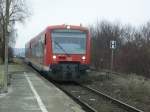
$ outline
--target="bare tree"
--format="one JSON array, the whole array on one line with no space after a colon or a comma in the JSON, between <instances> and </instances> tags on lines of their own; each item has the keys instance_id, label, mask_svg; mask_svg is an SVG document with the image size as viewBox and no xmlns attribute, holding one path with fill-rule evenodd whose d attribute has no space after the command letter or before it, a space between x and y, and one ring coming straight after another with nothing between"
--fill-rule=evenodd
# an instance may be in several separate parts
<instances>
[{"instance_id":1,"label":"bare tree","mask_svg":"<svg viewBox=\"0 0 150 112\"><path fill-rule=\"evenodd\" d=\"M10 32L12 28L13 29L15 21L16 22L24 22L25 18L29 16L29 12L27 8L25 0L9 0L9 19L8 28ZM0 0L0 32L1 30L0 39L0 46L1 50L0 52L2 53L0 53L3 60L4 60L4 53L5 45L4 47L5 39L5 33L4 33L6 29L5 30L6 20L5 5L6 0ZM10 38L9 40L11 40Z\"/></svg>"},{"instance_id":2,"label":"bare tree","mask_svg":"<svg viewBox=\"0 0 150 112\"><path fill-rule=\"evenodd\" d=\"M91 29L92 43L92 61L95 66L95 67L100 68L108 68L106 69L110 68L110 58L111 60L110 56L111 52L110 47L110 41L112 40L116 40L118 44L118 47L121 43L121 38L120 40L121 33L121 29L119 24L113 24L109 22L105 21L101 21L103 22L97 22L96 26L94 27L89 28Z\"/></svg>"},{"instance_id":3,"label":"bare tree","mask_svg":"<svg viewBox=\"0 0 150 112\"><path fill-rule=\"evenodd\" d=\"M110 52L111 54L110 45L110 40L116 40L117 42L117 49L115 50L114 69L115 70L122 72L131 73L135 73L149 77L150 77L150 22L146 22L148 23L144 25L137 28L133 27L129 25L123 25L113 24L109 22L103 21L101 22L99 22L94 26L91 25L90 28L92 39L92 45L91 43L92 49L92 64L99 69L100 68L105 69L109 69L110 67Z\"/></svg>"}]
</instances>

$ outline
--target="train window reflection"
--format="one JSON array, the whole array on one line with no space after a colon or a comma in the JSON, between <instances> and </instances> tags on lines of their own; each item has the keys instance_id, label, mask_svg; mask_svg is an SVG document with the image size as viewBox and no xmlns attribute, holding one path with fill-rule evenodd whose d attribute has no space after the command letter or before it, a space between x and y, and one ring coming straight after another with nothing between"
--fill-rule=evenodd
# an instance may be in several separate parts
<instances>
[{"instance_id":1,"label":"train window reflection","mask_svg":"<svg viewBox=\"0 0 150 112\"><path fill-rule=\"evenodd\" d=\"M53 53L57 53L62 54L66 53L71 54L85 54L86 50L86 34L85 32L77 31L76 32L73 30L68 32L64 30L64 33L63 31L59 32L58 30L58 32L56 31L52 32L52 43Z\"/></svg>"}]
</instances>

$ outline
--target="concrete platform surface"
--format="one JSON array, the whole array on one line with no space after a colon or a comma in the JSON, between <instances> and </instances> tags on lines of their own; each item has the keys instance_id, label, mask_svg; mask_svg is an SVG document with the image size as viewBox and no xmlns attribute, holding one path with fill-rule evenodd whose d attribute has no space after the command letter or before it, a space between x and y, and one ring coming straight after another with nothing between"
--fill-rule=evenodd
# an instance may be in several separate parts
<instances>
[{"instance_id":1,"label":"concrete platform surface","mask_svg":"<svg viewBox=\"0 0 150 112\"><path fill-rule=\"evenodd\" d=\"M10 85L8 94L4 95L0 95L0 112L84 112L84 110L70 98L52 84L50 83L48 83L42 78L36 74L32 72L17 72L12 75L11 83L11 87Z\"/></svg>"}]
</instances>

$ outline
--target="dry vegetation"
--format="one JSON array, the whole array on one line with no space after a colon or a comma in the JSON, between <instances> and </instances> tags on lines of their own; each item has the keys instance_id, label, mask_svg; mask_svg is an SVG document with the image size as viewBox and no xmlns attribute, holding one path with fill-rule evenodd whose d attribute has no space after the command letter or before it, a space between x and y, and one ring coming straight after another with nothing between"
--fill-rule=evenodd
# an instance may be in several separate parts
<instances>
[{"instance_id":1,"label":"dry vegetation","mask_svg":"<svg viewBox=\"0 0 150 112\"><path fill-rule=\"evenodd\" d=\"M24 22L27 17L29 17L30 14L29 13L28 8L26 4L26 0L9 0L8 3L8 7L9 11L8 15L10 16L7 17L6 15L6 11L5 7L6 3L6 0L0 0L0 57L3 62L4 62L5 58L4 52L5 48L5 39L7 30L8 30L6 26L8 25L9 31L9 46L8 51L9 59L12 58L13 54L13 50L11 49L15 46L16 38L16 31L17 31L14 26L15 26L16 21L17 22ZM6 21L8 19L7 23ZM7 18L6 20L6 16Z\"/></svg>"},{"instance_id":2,"label":"dry vegetation","mask_svg":"<svg viewBox=\"0 0 150 112\"><path fill-rule=\"evenodd\" d=\"M113 71L121 72L126 74L122 75L118 75L112 74L114 75L107 74L100 72L94 72L91 74L92 80L91 86L104 92L110 95L127 103L145 111L146 112L150 112L150 79L149 81L150 75L150 22L148 22L144 25L139 26L141 27L136 28L128 25L114 24L104 21L102 22L98 22L96 25L91 27L92 43L92 65L98 70L106 69L110 69L111 56L110 41L112 40L116 40L117 42L117 47L114 52L114 67Z\"/></svg>"},{"instance_id":3,"label":"dry vegetation","mask_svg":"<svg viewBox=\"0 0 150 112\"><path fill-rule=\"evenodd\" d=\"M8 30L7 27L9 28L9 37L8 41L9 40L8 52L9 60L8 58L9 62L13 56L13 52L12 48L14 47L16 39L16 31L17 31L14 26L15 24L13 23L18 22L24 22L25 18L27 18L29 16L29 12L27 8L26 1L24 0L8 0L8 4L7 6L9 10L7 14L6 13L6 9L5 4L6 6L6 0L0 0L0 87L1 85L3 80L2 80L3 75L2 66L1 64L3 64L5 59L5 54L4 52L5 48L5 44L6 34ZM8 13L8 17L6 16Z\"/></svg>"},{"instance_id":4,"label":"dry vegetation","mask_svg":"<svg viewBox=\"0 0 150 112\"><path fill-rule=\"evenodd\" d=\"M150 65L150 21L145 24L138 27L133 27L129 25L125 25L107 22L108 21L101 21L103 22L98 22L93 26L90 27L91 31L91 37L92 37L91 41L92 41L91 45L92 49L91 48L92 60L93 67L94 65L96 69L110 69L111 56L110 41L114 39L117 43L117 47L114 52L114 70L117 71L125 73L134 73L148 77L150 77L150 69L149 71Z\"/></svg>"},{"instance_id":5,"label":"dry vegetation","mask_svg":"<svg viewBox=\"0 0 150 112\"><path fill-rule=\"evenodd\" d=\"M123 75L107 74L100 72L92 72L92 74L90 76L93 81L91 81L93 82L89 85L96 89L100 89L99 90L104 92L112 96L129 104L145 111L146 112L150 112L150 80L148 79L144 79L146 78L142 76L138 76L134 74L124 75Z\"/></svg>"},{"instance_id":6,"label":"dry vegetation","mask_svg":"<svg viewBox=\"0 0 150 112\"><path fill-rule=\"evenodd\" d=\"M23 61L20 59L14 59L14 63L9 64L8 69L10 75L14 73L20 72L24 72L22 71L26 72L27 71L28 73L28 69L23 65ZM2 87L4 74L4 65L0 64L0 89Z\"/></svg>"}]
</instances>

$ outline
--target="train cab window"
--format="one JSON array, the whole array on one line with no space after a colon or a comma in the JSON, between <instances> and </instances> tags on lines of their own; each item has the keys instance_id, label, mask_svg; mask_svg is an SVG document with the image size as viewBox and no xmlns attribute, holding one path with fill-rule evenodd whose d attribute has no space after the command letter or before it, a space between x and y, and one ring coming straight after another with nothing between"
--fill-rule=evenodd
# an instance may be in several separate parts
<instances>
[{"instance_id":1,"label":"train cab window","mask_svg":"<svg viewBox=\"0 0 150 112\"><path fill-rule=\"evenodd\" d=\"M53 53L57 53L64 54L66 52L70 54L85 54L86 52L86 32L83 32L79 30L54 30L52 33L52 43Z\"/></svg>"}]
</instances>

